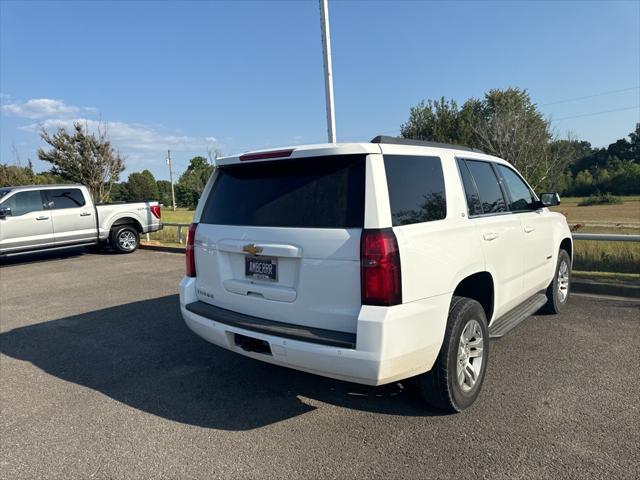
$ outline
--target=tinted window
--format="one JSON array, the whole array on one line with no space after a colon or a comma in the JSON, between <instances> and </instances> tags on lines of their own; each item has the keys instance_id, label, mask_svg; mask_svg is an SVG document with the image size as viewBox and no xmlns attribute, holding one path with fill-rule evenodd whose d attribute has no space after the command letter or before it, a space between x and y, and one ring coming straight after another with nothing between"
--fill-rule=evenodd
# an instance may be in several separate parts
<instances>
[{"instance_id":1,"label":"tinted window","mask_svg":"<svg viewBox=\"0 0 640 480\"><path fill-rule=\"evenodd\" d=\"M469 215L478 215L483 213L481 204L477 189L474 182L464 161L462 160L458 160L458 166L462 179L466 197Z\"/></svg>"},{"instance_id":2,"label":"tinted window","mask_svg":"<svg viewBox=\"0 0 640 480\"><path fill-rule=\"evenodd\" d=\"M85 200L81 190L73 188L68 188L64 189L59 189L45 190L48 200L54 204L50 207L54 209L79 208L85 205Z\"/></svg>"},{"instance_id":3,"label":"tinted window","mask_svg":"<svg viewBox=\"0 0 640 480\"><path fill-rule=\"evenodd\" d=\"M497 167L503 179L510 196L510 202L509 209L515 211L532 210L534 198L529 188L523 180L511 169L502 165L498 165Z\"/></svg>"},{"instance_id":4,"label":"tinted window","mask_svg":"<svg viewBox=\"0 0 640 480\"><path fill-rule=\"evenodd\" d=\"M4 208L11 208L11 216L18 216L26 214L30 212L43 210L43 203L40 191L26 191L24 192L19 192L8 198L0 204Z\"/></svg>"},{"instance_id":5,"label":"tinted window","mask_svg":"<svg viewBox=\"0 0 640 480\"><path fill-rule=\"evenodd\" d=\"M446 215L446 203L443 173L440 159L435 157L385 155L384 159L390 202L393 226L405 225L443 219Z\"/></svg>"},{"instance_id":6,"label":"tinted window","mask_svg":"<svg viewBox=\"0 0 640 480\"><path fill-rule=\"evenodd\" d=\"M466 162L470 172L474 179L480 197L483 213L486 214L502 212L506 211L506 206L501 189L493 169L489 163L480 161L473 161L467 160Z\"/></svg>"},{"instance_id":7,"label":"tinted window","mask_svg":"<svg viewBox=\"0 0 640 480\"><path fill-rule=\"evenodd\" d=\"M333 228L363 228L364 219L365 156L361 155L322 157L284 161L251 163L217 168L216 179L200 222L211 224L286 227Z\"/></svg>"}]
</instances>

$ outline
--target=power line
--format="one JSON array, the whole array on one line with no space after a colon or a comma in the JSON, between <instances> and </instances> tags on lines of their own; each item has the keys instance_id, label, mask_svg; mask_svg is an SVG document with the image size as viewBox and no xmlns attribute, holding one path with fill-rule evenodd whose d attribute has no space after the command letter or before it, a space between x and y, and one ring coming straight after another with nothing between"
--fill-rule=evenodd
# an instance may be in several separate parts
<instances>
[{"instance_id":1,"label":"power line","mask_svg":"<svg viewBox=\"0 0 640 480\"><path fill-rule=\"evenodd\" d=\"M585 96L577 97L540 104L538 106L542 107L543 106L554 105L562 103L566 103L576 101L603 96L609 95L617 93L621 93L640 89L640 86L637 86L629 88L608 91L594 94Z\"/></svg>"},{"instance_id":2,"label":"power line","mask_svg":"<svg viewBox=\"0 0 640 480\"><path fill-rule=\"evenodd\" d=\"M621 108L601 111L582 114L571 116L564 117L557 119L551 119L554 121L559 121L569 119L584 117L597 115L615 112L624 111L635 109L639 109L640 105L636 105L636 106Z\"/></svg>"}]
</instances>

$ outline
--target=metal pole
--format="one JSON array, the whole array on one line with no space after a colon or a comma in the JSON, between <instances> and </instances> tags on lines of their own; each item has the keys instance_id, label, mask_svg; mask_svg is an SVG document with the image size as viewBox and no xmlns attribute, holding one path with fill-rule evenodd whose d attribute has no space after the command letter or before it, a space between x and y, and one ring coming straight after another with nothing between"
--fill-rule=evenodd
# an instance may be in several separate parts
<instances>
[{"instance_id":1,"label":"metal pole","mask_svg":"<svg viewBox=\"0 0 640 480\"><path fill-rule=\"evenodd\" d=\"M326 107L328 143L336 143L336 131L334 101L333 84L332 67L331 52L330 33L328 13L328 0L319 0L320 5L323 48L324 70L325 84Z\"/></svg>"},{"instance_id":2,"label":"metal pole","mask_svg":"<svg viewBox=\"0 0 640 480\"><path fill-rule=\"evenodd\" d=\"M172 210L175 211L176 209L176 205L174 187L173 176L172 171L172 167L170 151L169 149L168 152L167 163L169 167L170 181L171 186L172 202Z\"/></svg>"}]
</instances>

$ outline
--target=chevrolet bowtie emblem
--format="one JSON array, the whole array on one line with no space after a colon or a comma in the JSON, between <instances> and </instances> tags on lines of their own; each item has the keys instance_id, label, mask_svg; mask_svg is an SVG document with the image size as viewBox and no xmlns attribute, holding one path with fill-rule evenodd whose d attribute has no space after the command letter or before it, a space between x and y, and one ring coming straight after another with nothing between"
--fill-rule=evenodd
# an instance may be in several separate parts
<instances>
[{"instance_id":1,"label":"chevrolet bowtie emblem","mask_svg":"<svg viewBox=\"0 0 640 480\"><path fill-rule=\"evenodd\" d=\"M260 253L264 250L262 249L264 248L256 246L253 244L248 244L243 247L243 251L252 255L255 255Z\"/></svg>"}]
</instances>

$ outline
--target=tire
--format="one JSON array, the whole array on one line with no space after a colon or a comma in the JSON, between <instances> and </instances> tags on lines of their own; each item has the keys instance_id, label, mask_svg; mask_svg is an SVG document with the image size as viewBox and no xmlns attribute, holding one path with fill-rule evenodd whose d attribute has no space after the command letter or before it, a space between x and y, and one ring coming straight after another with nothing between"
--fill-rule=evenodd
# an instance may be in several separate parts
<instances>
[{"instance_id":1,"label":"tire","mask_svg":"<svg viewBox=\"0 0 640 480\"><path fill-rule=\"evenodd\" d=\"M559 252L558 259L553 279L546 291L547 303L542 307L541 311L552 314L558 314L563 310L567 303L570 295L571 275L571 260L569 254L562 248Z\"/></svg>"},{"instance_id":2,"label":"tire","mask_svg":"<svg viewBox=\"0 0 640 480\"><path fill-rule=\"evenodd\" d=\"M121 226L113 227L110 236L110 245L119 253L132 253L139 247L139 234L133 225L123 225Z\"/></svg>"},{"instance_id":3,"label":"tire","mask_svg":"<svg viewBox=\"0 0 640 480\"><path fill-rule=\"evenodd\" d=\"M487 368L489 348L489 335L486 316L483 308L478 302L470 298L454 296L451 303L444 339L439 355L431 370L417 377L418 388L423 398L429 405L450 413L459 412L471 406L479 395ZM461 366L466 365L469 371ZM470 356L477 353L479 356Z\"/></svg>"}]
</instances>

